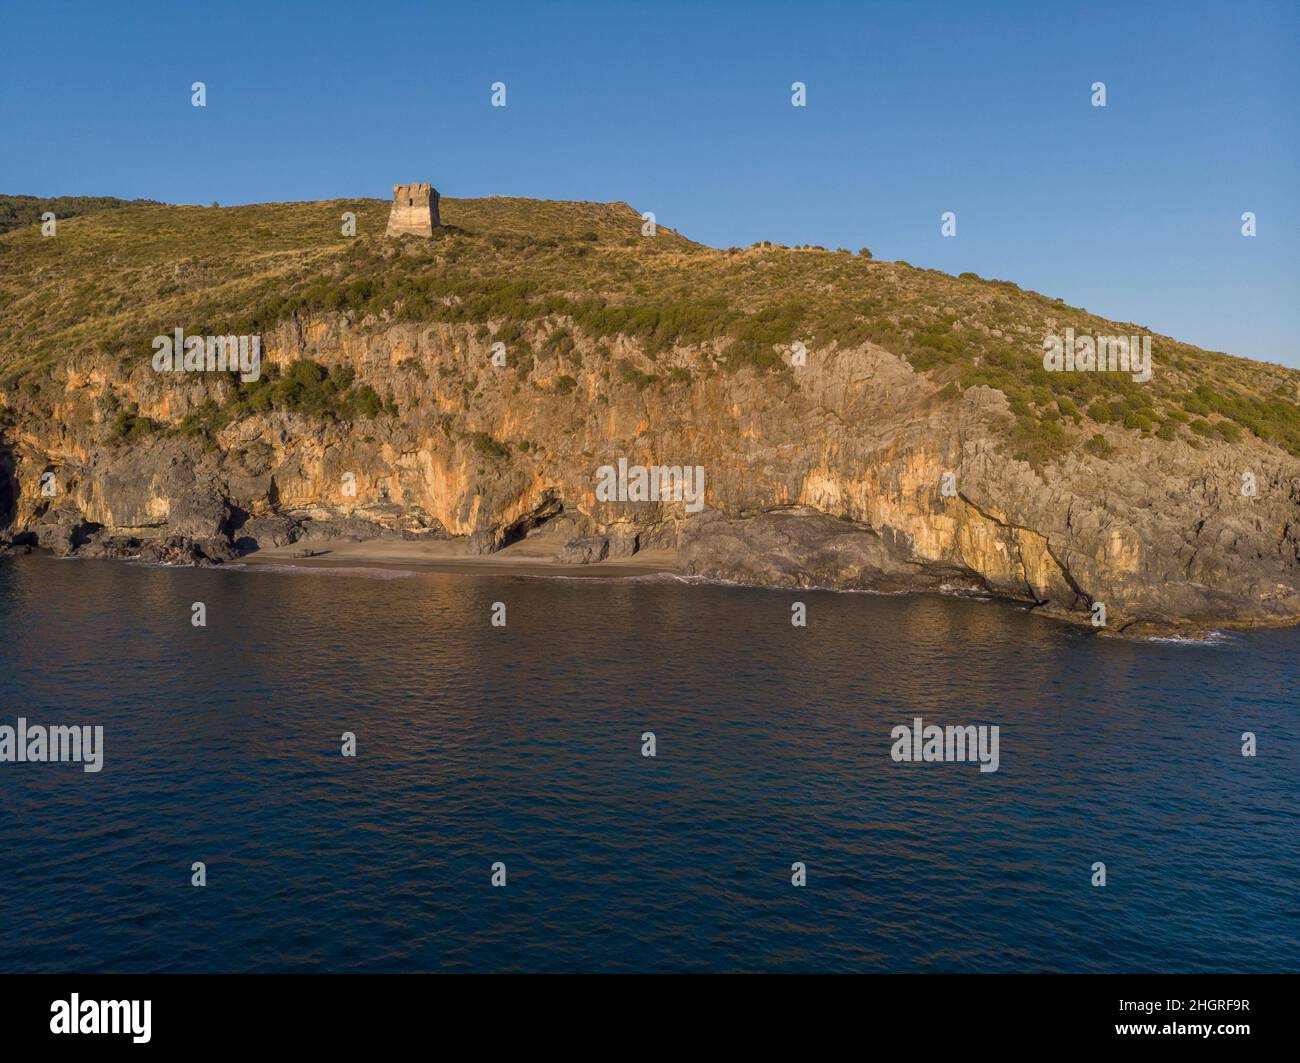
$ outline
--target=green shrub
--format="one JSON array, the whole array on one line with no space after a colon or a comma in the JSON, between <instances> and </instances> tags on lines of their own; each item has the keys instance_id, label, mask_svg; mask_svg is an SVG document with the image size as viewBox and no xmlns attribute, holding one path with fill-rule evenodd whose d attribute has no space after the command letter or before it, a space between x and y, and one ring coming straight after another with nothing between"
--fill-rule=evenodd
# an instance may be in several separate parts
<instances>
[{"instance_id":1,"label":"green shrub","mask_svg":"<svg viewBox=\"0 0 1300 1063\"><path fill-rule=\"evenodd\" d=\"M212 442L218 431L231 421L232 416L228 409L222 409L213 399L209 399L196 410L184 416L176 429L179 434L188 438L201 438Z\"/></svg>"},{"instance_id":2,"label":"green shrub","mask_svg":"<svg viewBox=\"0 0 1300 1063\"><path fill-rule=\"evenodd\" d=\"M1092 436L1084 445L1085 451L1096 456L1104 458L1110 456L1114 449L1102 434L1098 433Z\"/></svg>"},{"instance_id":3,"label":"green shrub","mask_svg":"<svg viewBox=\"0 0 1300 1063\"><path fill-rule=\"evenodd\" d=\"M466 433L464 437L479 454L495 459L505 459L510 457L510 448L487 433L479 431Z\"/></svg>"},{"instance_id":4,"label":"green shrub","mask_svg":"<svg viewBox=\"0 0 1300 1063\"><path fill-rule=\"evenodd\" d=\"M149 418L138 416L136 412L124 410L119 412L110 431L110 439L114 441L129 442L136 442L147 438L162 427Z\"/></svg>"},{"instance_id":5,"label":"green shrub","mask_svg":"<svg viewBox=\"0 0 1300 1063\"><path fill-rule=\"evenodd\" d=\"M363 384L352 392L348 397L345 406L346 411L350 414L372 419L384 411L385 405L373 388Z\"/></svg>"},{"instance_id":6,"label":"green shrub","mask_svg":"<svg viewBox=\"0 0 1300 1063\"><path fill-rule=\"evenodd\" d=\"M646 374L627 359L618 359L616 363L622 382L634 385L638 390L642 390L659 381L658 375Z\"/></svg>"},{"instance_id":7,"label":"green shrub","mask_svg":"<svg viewBox=\"0 0 1300 1063\"><path fill-rule=\"evenodd\" d=\"M566 329L558 329L548 337L543 346L543 353L559 358L566 359L576 362L581 360L575 355L576 343L572 334Z\"/></svg>"},{"instance_id":8,"label":"green shrub","mask_svg":"<svg viewBox=\"0 0 1300 1063\"><path fill-rule=\"evenodd\" d=\"M1066 445L1067 437L1059 422L1051 421L1039 421L1029 417L1018 417L1012 432L1013 454L1019 459L1037 465L1045 463L1060 453Z\"/></svg>"},{"instance_id":9,"label":"green shrub","mask_svg":"<svg viewBox=\"0 0 1300 1063\"><path fill-rule=\"evenodd\" d=\"M1212 425L1213 429L1226 441L1232 443L1238 442L1241 438L1241 430L1234 422L1227 420L1220 420Z\"/></svg>"},{"instance_id":10,"label":"green shrub","mask_svg":"<svg viewBox=\"0 0 1300 1063\"><path fill-rule=\"evenodd\" d=\"M1088 417L1095 422L1101 424L1111 423L1115 420L1109 403L1102 400L1097 400L1090 405L1087 410Z\"/></svg>"}]
</instances>

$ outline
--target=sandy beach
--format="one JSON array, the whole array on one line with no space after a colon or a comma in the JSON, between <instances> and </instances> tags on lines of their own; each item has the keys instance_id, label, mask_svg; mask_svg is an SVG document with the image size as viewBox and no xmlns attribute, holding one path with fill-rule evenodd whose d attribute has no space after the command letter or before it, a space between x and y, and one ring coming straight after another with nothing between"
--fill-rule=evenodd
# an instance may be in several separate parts
<instances>
[{"instance_id":1,"label":"sandy beach","mask_svg":"<svg viewBox=\"0 0 1300 1063\"><path fill-rule=\"evenodd\" d=\"M675 549L644 550L631 557L581 565L560 563L555 558L565 539L541 530L497 552L486 555L467 555L465 538L435 541L379 539L356 542L306 539L285 546L260 550L235 563L250 566L267 565L315 568L399 566L462 573L500 573L601 578L616 578L678 572ZM313 551L312 556L303 556L305 550Z\"/></svg>"}]
</instances>

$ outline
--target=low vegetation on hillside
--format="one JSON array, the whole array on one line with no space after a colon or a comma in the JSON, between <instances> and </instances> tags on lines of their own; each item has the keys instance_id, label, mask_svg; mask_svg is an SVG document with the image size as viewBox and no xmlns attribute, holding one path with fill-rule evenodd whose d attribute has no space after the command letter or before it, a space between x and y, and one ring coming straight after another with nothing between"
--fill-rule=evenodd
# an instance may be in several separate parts
<instances>
[{"instance_id":1,"label":"low vegetation on hillside","mask_svg":"<svg viewBox=\"0 0 1300 1063\"><path fill-rule=\"evenodd\" d=\"M111 197L79 196L67 196L47 198L19 195L0 195L0 234L25 226L39 224L46 213L53 213L57 222L93 212L124 207L151 205L160 205L156 201L139 199L135 200L124 200Z\"/></svg>"},{"instance_id":2,"label":"low vegetation on hillside","mask_svg":"<svg viewBox=\"0 0 1300 1063\"><path fill-rule=\"evenodd\" d=\"M870 252L761 245L724 251L703 247L661 226L653 237L643 236L641 215L625 204L561 203L496 197L441 202L442 227L432 239L384 239L387 201L357 200L230 207L128 206L91 213L62 225L55 240L28 224L0 238L0 391L37 396L61 357L93 351L129 362L150 357L152 337L182 325L189 334L257 334L298 313L331 311L349 314L362 326L387 320L465 323L511 347L511 364L526 374L534 356L529 340L546 323L548 353L566 354L582 336L607 354L614 337L635 339L642 357L610 364L621 383L643 389L678 385L700 375L744 371L790 373L784 352L795 340L806 344L809 359L836 345L879 344L934 380L942 400L955 401L974 384L999 389L1010 402L1015 452L1033 462L1048 460L1071 442L1103 453L1107 424L1163 440L1237 439L1247 432L1300 456L1297 372L1204 350L1153 334L1153 379L1141 384L1120 373L1048 373L1042 368L1043 337L1072 327L1079 336L1147 334L1141 324L1115 323L1005 281L951 275L872 259ZM273 406L344 417L381 413L392 401L308 362L236 389L229 408L212 412L207 425ZM124 410L114 428L123 437L152 430ZM344 212L356 215L357 237L341 235ZM556 391L573 390L574 377L561 376Z\"/></svg>"}]
</instances>

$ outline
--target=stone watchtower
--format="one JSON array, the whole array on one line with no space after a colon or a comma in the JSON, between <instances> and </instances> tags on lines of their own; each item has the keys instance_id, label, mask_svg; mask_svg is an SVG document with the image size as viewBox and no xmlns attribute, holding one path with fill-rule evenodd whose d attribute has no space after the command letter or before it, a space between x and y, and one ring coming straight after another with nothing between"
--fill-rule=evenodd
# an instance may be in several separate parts
<instances>
[{"instance_id":1,"label":"stone watchtower","mask_svg":"<svg viewBox=\"0 0 1300 1063\"><path fill-rule=\"evenodd\" d=\"M427 183L398 184L393 186L394 199L387 225L386 236L395 236L404 234L431 237L433 228L440 225L439 208L439 193Z\"/></svg>"}]
</instances>

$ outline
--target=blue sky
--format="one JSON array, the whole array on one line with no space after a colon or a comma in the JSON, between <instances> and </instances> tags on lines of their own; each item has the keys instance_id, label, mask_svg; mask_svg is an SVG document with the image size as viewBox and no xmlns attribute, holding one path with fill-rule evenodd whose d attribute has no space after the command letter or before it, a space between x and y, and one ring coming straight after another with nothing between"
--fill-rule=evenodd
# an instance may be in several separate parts
<instances>
[{"instance_id":1,"label":"blue sky","mask_svg":"<svg viewBox=\"0 0 1300 1063\"><path fill-rule=\"evenodd\" d=\"M429 180L445 194L627 201L693 238L719 247L769 240L871 249L877 257L1007 279L1105 315L1215 349L1300 367L1300 2L1221 3L662 3L227 3L29 4L0 2L6 60L0 71L0 193L98 194L224 204L387 195L394 181ZM1258 237L1240 236L1240 214L1257 213ZM807 83L807 108L789 105L793 81ZM207 108L190 106L190 85L207 83ZM490 84L507 84L507 107L490 107ZM1092 82L1106 82L1107 108L1090 106ZM943 211L957 213L957 237L939 235Z\"/></svg>"}]
</instances>

